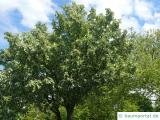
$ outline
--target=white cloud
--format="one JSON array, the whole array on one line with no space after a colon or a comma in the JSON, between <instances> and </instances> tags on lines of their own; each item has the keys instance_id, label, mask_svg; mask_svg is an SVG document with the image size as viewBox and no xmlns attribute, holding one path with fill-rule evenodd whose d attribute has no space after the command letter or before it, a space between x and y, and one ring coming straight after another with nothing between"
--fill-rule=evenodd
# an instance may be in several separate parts
<instances>
[{"instance_id":1,"label":"white cloud","mask_svg":"<svg viewBox=\"0 0 160 120\"><path fill-rule=\"evenodd\" d=\"M160 24L152 23L145 23L143 27L143 30L148 30L155 29L159 29L160 28Z\"/></svg>"},{"instance_id":2,"label":"white cloud","mask_svg":"<svg viewBox=\"0 0 160 120\"><path fill-rule=\"evenodd\" d=\"M17 4L17 0L1 0L0 3L0 9L1 7L0 12L1 14L5 14L5 13L10 11L16 8Z\"/></svg>"},{"instance_id":3,"label":"white cloud","mask_svg":"<svg viewBox=\"0 0 160 120\"><path fill-rule=\"evenodd\" d=\"M139 31L141 30L139 29L157 28L159 27L160 22L156 22L160 20L160 13L156 12L155 11L153 1L145 0L72 0L79 4L84 4L87 9L88 10L92 5L96 8L98 13L103 13L105 12L105 8L110 8L115 13L115 17L118 18L122 19L122 22L121 27L125 29L132 27ZM0 19L1 17L0 24L0 28L2 28L2 24L6 24L4 25L7 26L2 29L8 29L11 31L17 31L17 29L16 25L14 25L10 19L9 13L12 11L16 10L17 11L22 15L22 19L20 20L22 25L29 28L33 27L33 25L39 21L47 23L51 23L49 16L54 14L55 9L57 10L58 8L55 3L51 0L0 0ZM144 26L139 22L137 18L138 18L143 21L144 21ZM7 18L8 20L5 19Z\"/></svg>"},{"instance_id":4,"label":"white cloud","mask_svg":"<svg viewBox=\"0 0 160 120\"><path fill-rule=\"evenodd\" d=\"M105 12L105 8L110 8L114 13L116 18L121 19L122 19L122 24L119 26L122 28L127 29L132 27L136 29L139 29L139 25L140 26L137 20L133 17L130 16L134 13L134 0L73 0L79 4L84 4L87 9L91 8L90 7L90 6L94 6L96 9L98 14L99 13L103 13Z\"/></svg>"},{"instance_id":5,"label":"white cloud","mask_svg":"<svg viewBox=\"0 0 160 120\"><path fill-rule=\"evenodd\" d=\"M145 0L135 0L135 14L141 19L147 21L152 19L153 17L154 7L153 3Z\"/></svg>"},{"instance_id":6,"label":"white cloud","mask_svg":"<svg viewBox=\"0 0 160 120\"><path fill-rule=\"evenodd\" d=\"M18 28L17 23L14 23L13 20L14 18L11 17L11 13L17 12L21 15L20 24L24 26L24 27L31 28L39 21L43 22L48 24L49 28L50 28L49 24L51 23L50 18L49 16L53 15L55 11L55 9L57 10L58 8L55 3L51 0L0 0L0 37L0 49L5 48L7 47L7 43L5 39L4 41L4 32L8 32L7 31L16 33L19 32Z\"/></svg>"},{"instance_id":7,"label":"white cloud","mask_svg":"<svg viewBox=\"0 0 160 120\"><path fill-rule=\"evenodd\" d=\"M157 19L154 20L154 21L151 21L151 22L146 22L146 23L144 23L144 25L143 25L143 30L150 30L150 29L160 29L160 16L159 17L157 17ZM155 18L156 18L156 17Z\"/></svg>"},{"instance_id":8,"label":"white cloud","mask_svg":"<svg viewBox=\"0 0 160 120\"><path fill-rule=\"evenodd\" d=\"M97 10L98 13L103 13L105 12L105 8L109 8L115 13L115 17L119 19L120 18L122 22L120 26L122 28L127 29L133 27L136 31L140 32L142 29L157 28L155 29L159 28L159 24L160 22L154 22L158 19L160 21L160 13L158 13L154 10L156 10L153 1L145 0L72 0L80 4L84 4L89 10L90 6L94 6ZM142 21L144 22L142 25ZM141 22L139 21L140 19L141 21ZM149 23L151 22L152 24ZM144 27L143 25L144 23Z\"/></svg>"},{"instance_id":9,"label":"white cloud","mask_svg":"<svg viewBox=\"0 0 160 120\"><path fill-rule=\"evenodd\" d=\"M122 17L121 23L122 22L120 25L121 28L126 29L132 28L138 32L140 32L141 28L141 27L137 19L133 17Z\"/></svg>"},{"instance_id":10,"label":"white cloud","mask_svg":"<svg viewBox=\"0 0 160 120\"><path fill-rule=\"evenodd\" d=\"M2 0L0 1L0 5L1 11L0 9L0 14L6 14L14 10L17 10L22 16L21 24L25 26L30 28L34 25L39 21L47 23L50 22L49 17L50 15L54 14L54 8L58 7L51 1L53 0Z\"/></svg>"},{"instance_id":11,"label":"white cloud","mask_svg":"<svg viewBox=\"0 0 160 120\"><path fill-rule=\"evenodd\" d=\"M143 26L143 30L157 29L160 29L160 12L155 12L153 16L152 15L152 20L148 21L145 22Z\"/></svg>"},{"instance_id":12,"label":"white cloud","mask_svg":"<svg viewBox=\"0 0 160 120\"><path fill-rule=\"evenodd\" d=\"M155 13L154 16L154 18L159 19L160 19L160 13Z\"/></svg>"},{"instance_id":13,"label":"white cloud","mask_svg":"<svg viewBox=\"0 0 160 120\"><path fill-rule=\"evenodd\" d=\"M54 7L54 5L51 0L41 0L41 2L38 0L21 0L21 2L19 2L19 7L18 5L19 10L23 17L22 19L22 23L23 25L32 27L33 25L37 23L37 21L39 21L47 23L50 21L48 16L54 13L54 11L52 7Z\"/></svg>"},{"instance_id":14,"label":"white cloud","mask_svg":"<svg viewBox=\"0 0 160 120\"><path fill-rule=\"evenodd\" d=\"M117 18L121 18L124 15L129 15L133 13L133 8L132 3L133 5L133 0L72 0L79 4L84 4L86 8L90 8L88 7L92 6L96 7L97 12L99 13L103 13L105 12L105 8L109 8L113 10L111 11L114 11L115 15Z\"/></svg>"}]
</instances>

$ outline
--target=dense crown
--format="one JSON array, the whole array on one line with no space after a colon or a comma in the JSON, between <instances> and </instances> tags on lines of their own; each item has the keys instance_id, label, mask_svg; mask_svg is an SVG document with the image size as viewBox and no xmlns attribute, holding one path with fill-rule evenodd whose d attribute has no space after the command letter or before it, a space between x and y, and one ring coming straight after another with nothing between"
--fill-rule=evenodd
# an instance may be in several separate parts
<instances>
[{"instance_id":1,"label":"dense crown","mask_svg":"<svg viewBox=\"0 0 160 120\"><path fill-rule=\"evenodd\" d=\"M9 41L9 46L10 47L0 52L1 63L5 66L4 74L8 75L7 82L9 87L6 96L10 96L11 101L16 102L16 108L19 109L24 108L25 104L34 103L39 107L43 104L48 107L51 107L53 111L57 114L60 105L64 106L67 110L68 120L70 120L75 106L80 103L85 96L91 91L93 91L103 85L106 84L111 87L122 82L129 80L132 73L134 72L129 62L125 62L128 58L128 54L130 53L131 47L126 37L126 31L122 31L119 27L119 20L115 19L110 9L106 9L105 15L101 14L97 15L95 9L93 8L88 12L86 12L83 5L77 5L73 2L72 5L64 6L62 12L57 12L55 17L52 22L53 28L53 32L49 33L45 24L39 23L31 31L18 34L7 33L5 38Z\"/></svg>"}]
</instances>

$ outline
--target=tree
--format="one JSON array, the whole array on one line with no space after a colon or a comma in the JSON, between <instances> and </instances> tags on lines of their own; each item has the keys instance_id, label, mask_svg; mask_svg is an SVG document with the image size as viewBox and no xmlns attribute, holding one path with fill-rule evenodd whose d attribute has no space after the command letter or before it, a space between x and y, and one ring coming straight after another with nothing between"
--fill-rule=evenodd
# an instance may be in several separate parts
<instances>
[{"instance_id":1,"label":"tree","mask_svg":"<svg viewBox=\"0 0 160 120\"><path fill-rule=\"evenodd\" d=\"M59 109L60 105L65 107L67 112L67 120L71 120L75 106L77 105L91 92L105 84L112 86L119 83L119 79L118 77L121 73L124 77L132 74L131 68L124 62L127 58L130 51L130 45L126 37L126 31L122 31L119 27L119 20L115 19L110 9L106 9L105 15L101 14L97 15L96 10L92 8L89 13L86 12L83 5L77 5L74 3L64 7L61 13L57 12L55 17L53 20L53 33L48 33L45 25L41 24L37 24L35 28L29 32L19 34L15 35L10 33L6 33L6 38L9 43L9 48L1 52L1 61L4 65L10 81L10 90L11 102L18 102L16 107L23 108L27 104L33 103L45 111L49 108L55 113L57 120L61 120L61 117ZM124 70L124 73L119 71Z\"/></svg>"},{"instance_id":2,"label":"tree","mask_svg":"<svg viewBox=\"0 0 160 120\"><path fill-rule=\"evenodd\" d=\"M134 101L135 104L139 107L138 110L140 112L152 112L153 111L152 102L150 98L146 98L148 97L143 95L144 94L137 93L133 93L129 95L128 98L129 99L132 101Z\"/></svg>"},{"instance_id":3,"label":"tree","mask_svg":"<svg viewBox=\"0 0 160 120\"><path fill-rule=\"evenodd\" d=\"M136 79L135 83L136 87L136 89L135 90L139 92L143 96L147 96L145 97L149 98L153 100L151 101L156 103L154 104L160 104L157 102L154 100L158 101L159 93L159 86L160 86L159 82L160 68L159 70L160 60L160 52L159 54L160 46L160 32L159 30L155 30L153 31L149 31L144 33L143 35L137 34L134 36L132 41L134 45L133 44L134 48L132 55L132 58L137 68L135 73Z\"/></svg>"},{"instance_id":4,"label":"tree","mask_svg":"<svg viewBox=\"0 0 160 120\"><path fill-rule=\"evenodd\" d=\"M4 73L5 73L7 77L5 80L7 81L5 84L5 89L3 94L6 96L10 97L10 99L9 104L10 104L8 109L14 109L14 111L25 111L26 106L28 106L28 104L35 103L37 104L37 106L41 107L41 104L47 104L49 97L49 92L54 93L53 85L54 85L53 81L46 72L47 72L47 70L45 66L47 63L48 57L51 52L49 51L51 46L48 40L48 34L46 26L42 24L38 23L35 29L34 29L29 32L23 33L16 35L10 33L6 33L6 39L8 40L10 47L1 52L1 62L5 67ZM56 112L56 105L54 108ZM8 93L5 92L7 91Z\"/></svg>"}]
</instances>

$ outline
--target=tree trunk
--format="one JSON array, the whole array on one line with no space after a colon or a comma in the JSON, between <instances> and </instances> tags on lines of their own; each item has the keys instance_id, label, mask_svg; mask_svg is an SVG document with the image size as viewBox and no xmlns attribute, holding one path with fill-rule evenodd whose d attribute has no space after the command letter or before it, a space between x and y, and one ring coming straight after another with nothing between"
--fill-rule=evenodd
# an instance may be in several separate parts
<instances>
[{"instance_id":1,"label":"tree trunk","mask_svg":"<svg viewBox=\"0 0 160 120\"><path fill-rule=\"evenodd\" d=\"M59 109L54 106L54 109L52 106L51 111L54 112L56 120L62 120L61 117L61 115Z\"/></svg>"},{"instance_id":2,"label":"tree trunk","mask_svg":"<svg viewBox=\"0 0 160 120\"><path fill-rule=\"evenodd\" d=\"M58 110L54 112L56 116L56 120L62 120L61 117L60 111Z\"/></svg>"},{"instance_id":3,"label":"tree trunk","mask_svg":"<svg viewBox=\"0 0 160 120\"><path fill-rule=\"evenodd\" d=\"M72 114L73 116L74 107L68 107L66 108L67 114L67 120L72 120L72 116L73 118Z\"/></svg>"}]
</instances>

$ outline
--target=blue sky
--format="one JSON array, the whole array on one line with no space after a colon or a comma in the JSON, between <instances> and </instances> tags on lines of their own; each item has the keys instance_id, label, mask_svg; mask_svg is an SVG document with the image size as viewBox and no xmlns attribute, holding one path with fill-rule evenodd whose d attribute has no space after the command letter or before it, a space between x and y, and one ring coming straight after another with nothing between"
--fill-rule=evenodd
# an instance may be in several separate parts
<instances>
[{"instance_id":1,"label":"blue sky","mask_svg":"<svg viewBox=\"0 0 160 120\"><path fill-rule=\"evenodd\" d=\"M115 13L115 17L122 20L122 22L120 26L122 29L127 29L131 27L132 27L138 32L145 30L153 29L157 29L160 28L160 0L0 0L0 32L0 49L3 49L8 47L8 45L7 41L3 39L3 33L7 31L15 33L31 30L30 29L39 21L46 23L48 26L50 30L51 28L51 22L55 12L56 11L62 9L59 7L64 4L68 4L72 1L74 1L78 4L84 4L87 11L92 6L93 6L97 9L97 13L104 13L106 7L107 8L111 8L114 13Z\"/></svg>"}]
</instances>

